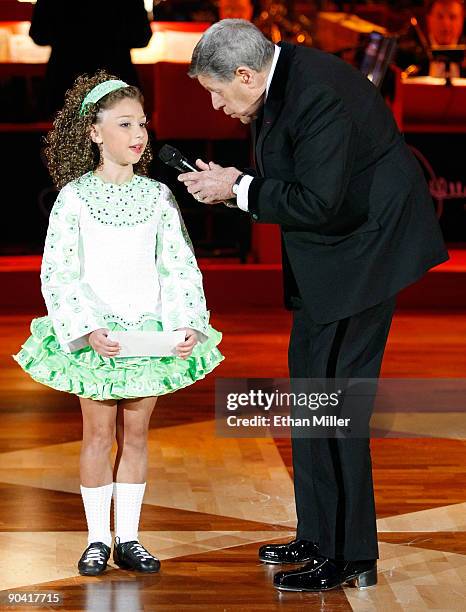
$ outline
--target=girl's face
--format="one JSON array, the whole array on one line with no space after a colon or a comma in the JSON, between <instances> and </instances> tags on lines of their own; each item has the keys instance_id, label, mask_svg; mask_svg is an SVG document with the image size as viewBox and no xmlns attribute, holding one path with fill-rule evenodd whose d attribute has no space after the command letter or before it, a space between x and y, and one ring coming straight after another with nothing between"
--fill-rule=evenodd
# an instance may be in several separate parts
<instances>
[{"instance_id":1,"label":"girl's face","mask_svg":"<svg viewBox=\"0 0 466 612\"><path fill-rule=\"evenodd\" d=\"M140 160L148 141L148 137L146 125L147 121L142 107L138 99L124 98L111 107L100 112L98 118L98 122L92 125L91 132L91 139L100 146L104 162L110 162L121 166L134 165Z\"/></svg>"}]
</instances>

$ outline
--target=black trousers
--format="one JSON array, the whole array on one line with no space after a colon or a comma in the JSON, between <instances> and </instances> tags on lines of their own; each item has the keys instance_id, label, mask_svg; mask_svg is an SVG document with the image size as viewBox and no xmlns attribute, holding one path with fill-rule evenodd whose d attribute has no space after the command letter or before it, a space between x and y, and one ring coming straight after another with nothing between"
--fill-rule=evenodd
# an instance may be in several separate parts
<instances>
[{"instance_id":1,"label":"black trousers","mask_svg":"<svg viewBox=\"0 0 466 612\"><path fill-rule=\"evenodd\" d=\"M378 557L376 522L369 438L292 438L295 499L298 519L297 538L317 542L324 557L352 560L374 559ZM291 378L378 378L395 306L395 296L386 301L345 319L326 324L318 324L311 320L303 307L295 310L289 348L289 369Z\"/></svg>"}]
</instances>

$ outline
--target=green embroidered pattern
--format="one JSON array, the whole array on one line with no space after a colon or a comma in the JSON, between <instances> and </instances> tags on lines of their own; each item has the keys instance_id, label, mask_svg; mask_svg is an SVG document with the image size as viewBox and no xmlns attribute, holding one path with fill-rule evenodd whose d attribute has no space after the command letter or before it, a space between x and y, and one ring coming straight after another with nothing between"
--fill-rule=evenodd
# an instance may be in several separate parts
<instances>
[{"instance_id":1,"label":"green embroidered pattern","mask_svg":"<svg viewBox=\"0 0 466 612\"><path fill-rule=\"evenodd\" d=\"M158 319L164 330L192 327L207 338L209 334L209 318L202 283L202 275L197 265L192 245L175 199L168 187L145 177L134 176L132 180L123 185L107 184L90 172L61 189L51 212L41 269L42 292L57 336L64 350L75 350L70 344L81 339L91 331L116 322L126 329L132 329ZM151 313L139 309L137 296L127 296L128 302L134 302L134 320L127 321L112 303L102 304L96 296L96 287L89 286L82 278L82 257L89 267L94 263L84 252L81 232L97 228L96 236L100 234L99 224L109 225L107 232L118 234L118 249L127 249L126 237L134 234L133 225L143 224L148 219L148 231L154 237L150 244L141 244L140 265L152 265L155 258L156 274L160 289L160 306ZM117 288L119 281L119 269L109 266L108 272ZM84 205L91 219L80 227ZM138 207L141 212L134 220L132 215ZM126 287L118 289L118 296L126 291ZM107 221L106 210L113 210Z\"/></svg>"},{"instance_id":2,"label":"green embroidered pattern","mask_svg":"<svg viewBox=\"0 0 466 612\"><path fill-rule=\"evenodd\" d=\"M60 341L64 344L102 326L99 314L93 306L82 293L80 283L79 236L79 201L69 197L70 188L66 185L60 192L51 211L47 234L45 242L40 275L42 292L47 308L49 316L53 317L55 331Z\"/></svg>"},{"instance_id":3,"label":"green embroidered pattern","mask_svg":"<svg viewBox=\"0 0 466 612\"><path fill-rule=\"evenodd\" d=\"M136 175L129 181L120 185L103 181L91 171L85 174L74 182L80 197L85 203L92 217L104 225L110 225L118 227L129 226L129 227L145 223L154 215L155 205L160 193L160 188L158 183L142 176Z\"/></svg>"},{"instance_id":4,"label":"green embroidered pattern","mask_svg":"<svg viewBox=\"0 0 466 612\"><path fill-rule=\"evenodd\" d=\"M195 258L193 247L174 196L168 188L163 186L162 210L157 235L156 259L162 295L162 318L165 328L172 329L183 327L190 327L208 335L209 313L206 309L206 304L202 282L202 277Z\"/></svg>"}]
</instances>

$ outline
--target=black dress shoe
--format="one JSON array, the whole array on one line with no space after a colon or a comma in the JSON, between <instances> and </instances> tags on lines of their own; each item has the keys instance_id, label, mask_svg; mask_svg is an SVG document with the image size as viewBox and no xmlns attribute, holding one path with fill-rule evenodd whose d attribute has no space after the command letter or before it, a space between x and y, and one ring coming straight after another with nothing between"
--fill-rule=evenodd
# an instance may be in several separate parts
<instances>
[{"instance_id":1,"label":"black dress shoe","mask_svg":"<svg viewBox=\"0 0 466 612\"><path fill-rule=\"evenodd\" d=\"M351 583L359 589L368 588L377 584L377 567L376 560L345 562L339 562L323 557L319 557L302 567L294 570L279 572L274 577L274 585L277 589L285 591L303 591L318 592L333 589L345 583Z\"/></svg>"},{"instance_id":2,"label":"black dress shoe","mask_svg":"<svg viewBox=\"0 0 466 612\"><path fill-rule=\"evenodd\" d=\"M78 563L78 570L81 575L94 576L101 574L106 569L108 560L110 559L111 548L102 542L92 542L83 553Z\"/></svg>"},{"instance_id":3,"label":"black dress shoe","mask_svg":"<svg viewBox=\"0 0 466 612\"><path fill-rule=\"evenodd\" d=\"M272 564L285 564L304 563L310 561L317 556L319 556L318 546L314 543L306 540L296 539L288 543L284 544L270 544L260 547L259 552L259 560L265 563Z\"/></svg>"},{"instance_id":4,"label":"black dress shoe","mask_svg":"<svg viewBox=\"0 0 466 612\"><path fill-rule=\"evenodd\" d=\"M136 540L120 543L119 538L116 536L113 554L114 562L121 568L151 573L160 571L160 561L152 555Z\"/></svg>"}]
</instances>

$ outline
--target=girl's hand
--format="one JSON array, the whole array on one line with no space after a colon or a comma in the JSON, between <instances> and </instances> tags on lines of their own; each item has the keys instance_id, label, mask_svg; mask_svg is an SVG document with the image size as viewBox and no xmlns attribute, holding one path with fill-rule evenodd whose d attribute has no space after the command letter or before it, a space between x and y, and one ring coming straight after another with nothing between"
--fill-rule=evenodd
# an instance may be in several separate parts
<instances>
[{"instance_id":1,"label":"girl's hand","mask_svg":"<svg viewBox=\"0 0 466 612\"><path fill-rule=\"evenodd\" d=\"M183 359L186 359L190 356L195 345L198 341L197 334L195 330L188 328L179 328L186 331L186 340L176 346L177 356Z\"/></svg>"},{"instance_id":2,"label":"girl's hand","mask_svg":"<svg viewBox=\"0 0 466 612\"><path fill-rule=\"evenodd\" d=\"M113 357L117 355L120 351L120 346L118 342L112 341L107 338L109 330L105 328L100 328L90 333L88 339L89 343L94 350L104 357Z\"/></svg>"}]
</instances>

